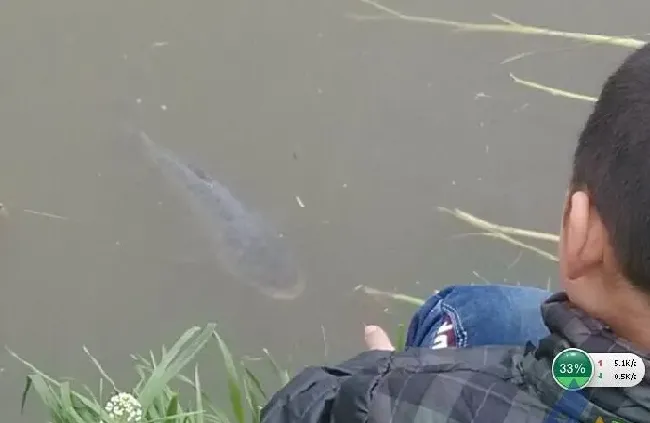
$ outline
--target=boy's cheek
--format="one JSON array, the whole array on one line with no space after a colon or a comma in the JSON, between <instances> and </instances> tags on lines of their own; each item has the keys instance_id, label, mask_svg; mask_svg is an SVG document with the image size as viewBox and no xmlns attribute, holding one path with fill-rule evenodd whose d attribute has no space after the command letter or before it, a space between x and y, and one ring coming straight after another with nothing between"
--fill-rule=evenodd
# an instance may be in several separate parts
<instances>
[{"instance_id":1,"label":"boy's cheek","mask_svg":"<svg viewBox=\"0 0 650 423\"><path fill-rule=\"evenodd\" d=\"M563 213L563 218L560 224L560 229L558 245L557 249L557 253L559 264L559 270L561 283L564 285L568 274L567 259L565 252L566 252L565 246L566 238L564 220L565 213Z\"/></svg>"},{"instance_id":2,"label":"boy's cheek","mask_svg":"<svg viewBox=\"0 0 650 423\"><path fill-rule=\"evenodd\" d=\"M567 292L567 294L575 293L576 290L580 290L578 286L574 286L578 283L572 279L575 277L574 271L577 263L575 262L576 258L572 257L568 254L567 243L567 236L564 225L560 232L560 238L558 244L558 265L560 284L563 290Z\"/></svg>"}]
</instances>

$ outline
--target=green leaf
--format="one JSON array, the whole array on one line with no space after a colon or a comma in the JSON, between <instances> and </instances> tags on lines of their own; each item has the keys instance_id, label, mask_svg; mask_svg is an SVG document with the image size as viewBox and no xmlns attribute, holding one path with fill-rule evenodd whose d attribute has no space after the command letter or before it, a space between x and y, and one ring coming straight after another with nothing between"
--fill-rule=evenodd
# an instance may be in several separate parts
<instances>
[{"instance_id":1,"label":"green leaf","mask_svg":"<svg viewBox=\"0 0 650 423\"><path fill-rule=\"evenodd\" d=\"M240 384L240 380L233 360L230 352L226 344L217 332L213 330L213 335L217 341L223 357L223 361L227 372L227 380L232 410L238 423L245 423L245 414L242 402L242 394Z\"/></svg>"}]
</instances>

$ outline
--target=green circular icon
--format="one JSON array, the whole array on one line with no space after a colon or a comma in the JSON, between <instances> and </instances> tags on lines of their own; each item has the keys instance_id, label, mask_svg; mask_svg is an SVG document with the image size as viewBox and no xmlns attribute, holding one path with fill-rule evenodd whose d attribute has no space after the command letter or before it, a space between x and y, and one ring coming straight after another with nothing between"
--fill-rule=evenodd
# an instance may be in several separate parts
<instances>
[{"instance_id":1,"label":"green circular icon","mask_svg":"<svg viewBox=\"0 0 650 423\"><path fill-rule=\"evenodd\" d=\"M587 386L594 374L594 366L590 357L585 351L575 348L570 348L563 351L554 358L552 365L552 374L554 379L559 386L566 390L573 391L577 391L582 389Z\"/></svg>"}]
</instances>

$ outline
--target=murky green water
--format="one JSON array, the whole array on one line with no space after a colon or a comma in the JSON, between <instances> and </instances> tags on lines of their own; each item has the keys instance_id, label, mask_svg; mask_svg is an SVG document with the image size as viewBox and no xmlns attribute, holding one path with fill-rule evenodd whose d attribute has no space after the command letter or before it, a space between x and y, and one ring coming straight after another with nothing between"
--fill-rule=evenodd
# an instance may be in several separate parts
<instances>
[{"instance_id":1,"label":"murky green water","mask_svg":"<svg viewBox=\"0 0 650 423\"><path fill-rule=\"evenodd\" d=\"M263 346L297 364L323 359L323 326L330 361L360 350L362 322L393 324L408 317L409 309L374 302L352 291L359 283L421 295L451 283L483 283L474 273L491 280L545 286L555 269L536 257L486 239L452 237L470 228L435 210L437 206L458 207L497 222L554 231L575 138L590 105L561 99L514 85L508 74L596 96L602 80L628 52L621 48L582 45L566 41L515 35L455 33L447 29L396 21L354 21L346 13L375 14L374 10L358 1L147 1L95 2L62 0L9 2L0 8L0 114L2 118L3 152L0 156L0 198L11 214L0 225L0 266L4 287L0 302L0 339L14 350L58 376L96 377L81 348L85 343L120 381L131 376L122 372L129 353L168 344L188 326L213 321L224 322L224 335L242 352L254 354ZM201 159L202 167L283 232L306 275L304 295L291 302L277 302L221 272L210 251L210 239L169 185L123 143L123 124L136 104L147 112L139 125L168 148ZM405 12L463 20L489 21L492 12L521 22L577 31L629 34L648 32L646 2L523 2L495 0L479 3L467 1L392 2ZM1 359L0 404L7 421L16 421L23 370L4 354ZM505 59L531 50L538 53L503 65ZM50 212L62 219L22 211Z\"/></svg>"}]
</instances>

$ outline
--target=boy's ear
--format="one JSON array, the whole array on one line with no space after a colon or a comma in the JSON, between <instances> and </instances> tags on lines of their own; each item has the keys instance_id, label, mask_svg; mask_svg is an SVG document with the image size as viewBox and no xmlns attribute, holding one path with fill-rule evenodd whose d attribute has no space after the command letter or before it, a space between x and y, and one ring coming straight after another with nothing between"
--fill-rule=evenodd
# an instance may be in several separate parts
<instances>
[{"instance_id":1,"label":"boy's ear","mask_svg":"<svg viewBox=\"0 0 650 423\"><path fill-rule=\"evenodd\" d=\"M592 207L589 195L584 191L574 191L566 197L564 208L560 244L560 267L563 277L568 281L576 279L582 276L594 266L603 260L605 235L601 219L596 210Z\"/></svg>"}]
</instances>

